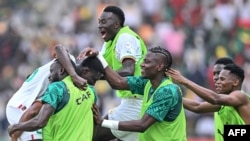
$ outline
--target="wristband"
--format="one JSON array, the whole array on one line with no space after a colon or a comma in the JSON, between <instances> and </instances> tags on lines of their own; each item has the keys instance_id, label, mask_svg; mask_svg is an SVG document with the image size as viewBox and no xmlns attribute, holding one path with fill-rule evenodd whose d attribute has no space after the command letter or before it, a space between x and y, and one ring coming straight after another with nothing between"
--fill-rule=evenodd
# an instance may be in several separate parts
<instances>
[{"instance_id":1,"label":"wristband","mask_svg":"<svg viewBox=\"0 0 250 141\"><path fill-rule=\"evenodd\" d=\"M101 63L104 69L108 66L108 63L107 62L101 54L99 53L97 56L97 57Z\"/></svg>"},{"instance_id":2,"label":"wristband","mask_svg":"<svg viewBox=\"0 0 250 141\"><path fill-rule=\"evenodd\" d=\"M101 125L103 127L109 128L112 129L118 130L119 121L110 120L106 120L104 119Z\"/></svg>"}]
</instances>

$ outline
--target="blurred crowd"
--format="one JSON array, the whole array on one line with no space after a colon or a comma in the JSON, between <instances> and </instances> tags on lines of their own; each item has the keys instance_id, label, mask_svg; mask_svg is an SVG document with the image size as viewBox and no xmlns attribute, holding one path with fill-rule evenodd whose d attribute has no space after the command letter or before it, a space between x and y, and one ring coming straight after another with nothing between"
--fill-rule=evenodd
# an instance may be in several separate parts
<instances>
[{"instance_id":1,"label":"blurred crowd","mask_svg":"<svg viewBox=\"0 0 250 141\"><path fill-rule=\"evenodd\" d=\"M118 5L124 10L126 18L125 23L137 32L145 41L148 47L159 45L167 49L172 53L174 60L174 68L178 69L186 76L193 81L208 88L214 89L212 77L212 70L214 61L220 57L228 56L234 59L237 64L244 68L246 76L243 88L247 93L250 93L250 87L246 87L250 82L250 0L143 0L90 0L44 0L40 1L26 0L0 0L0 89L0 138L6 135L6 129L8 125L5 115L5 105L14 92L19 88L26 77L30 73L37 67L44 64L50 60L54 45L60 43L67 47L71 53L75 56L83 49L88 46L100 49L103 42L97 28L97 19L102 9L106 5ZM213 114L207 114L199 115L186 111L187 119L188 136L198 136L213 137ZM99 104L103 105L103 113L119 102L106 82L99 82L96 86L100 99ZM187 89L183 88L184 96L190 98L198 100L202 100Z\"/></svg>"}]
</instances>

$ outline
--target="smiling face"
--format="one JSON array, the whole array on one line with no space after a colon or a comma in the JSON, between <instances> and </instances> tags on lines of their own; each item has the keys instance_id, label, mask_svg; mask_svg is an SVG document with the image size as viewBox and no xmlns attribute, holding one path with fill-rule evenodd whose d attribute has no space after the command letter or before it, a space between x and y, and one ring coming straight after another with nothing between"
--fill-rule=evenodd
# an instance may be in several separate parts
<instances>
[{"instance_id":1,"label":"smiling face","mask_svg":"<svg viewBox=\"0 0 250 141\"><path fill-rule=\"evenodd\" d=\"M234 88L238 85L237 81L238 83L236 76L232 74L231 74L229 70L224 70L225 69L221 70L221 71L218 78L219 78L216 82L216 89L217 93L225 94L229 94L230 92L234 90Z\"/></svg>"},{"instance_id":2,"label":"smiling face","mask_svg":"<svg viewBox=\"0 0 250 141\"><path fill-rule=\"evenodd\" d=\"M215 66L214 64L213 73L213 77L215 88L217 88L216 82L218 81L219 77L219 75L221 71L224 67L226 65L220 64L216 64Z\"/></svg>"},{"instance_id":3,"label":"smiling face","mask_svg":"<svg viewBox=\"0 0 250 141\"><path fill-rule=\"evenodd\" d=\"M101 35L103 40L107 42L107 41L112 40L113 40L118 31L119 31L120 27L119 21L117 16L111 12L103 12L98 20L98 25L99 31Z\"/></svg>"},{"instance_id":4,"label":"smiling face","mask_svg":"<svg viewBox=\"0 0 250 141\"><path fill-rule=\"evenodd\" d=\"M158 53L148 52L144 59L143 63L141 65L142 72L141 76L144 78L152 79L153 78L157 75L162 71L164 74L165 67L163 59L165 59L165 58L162 54Z\"/></svg>"}]
</instances>

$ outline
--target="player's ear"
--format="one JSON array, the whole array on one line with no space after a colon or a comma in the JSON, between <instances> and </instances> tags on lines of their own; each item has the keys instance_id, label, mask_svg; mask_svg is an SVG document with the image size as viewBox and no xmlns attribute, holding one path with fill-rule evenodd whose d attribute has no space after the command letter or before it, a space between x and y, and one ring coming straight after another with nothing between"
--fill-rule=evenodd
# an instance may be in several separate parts
<instances>
[{"instance_id":1,"label":"player's ear","mask_svg":"<svg viewBox=\"0 0 250 141\"><path fill-rule=\"evenodd\" d=\"M65 69L62 67L61 66L60 73L61 74L67 73Z\"/></svg>"},{"instance_id":2,"label":"player's ear","mask_svg":"<svg viewBox=\"0 0 250 141\"><path fill-rule=\"evenodd\" d=\"M240 82L238 81L240 80L236 79L233 81L233 85L236 86L238 86Z\"/></svg>"},{"instance_id":3,"label":"player's ear","mask_svg":"<svg viewBox=\"0 0 250 141\"><path fill-rule=\"evenodd\" d=\"M114 25L115 29L121 28L120 27L120 22L117 20Z\"/></svg>"},{"instance_id":4,"label":"player's ear","mask_svg":"<svg viewBox=\"0 0 250 141\"><path fill-rule=\"evenodd\" d=\"M166 66L164 64L160 64L158 65L157 66L157 70L160 71L164 70L165 71L166 70Z\"/></svg>"}]
</instances>

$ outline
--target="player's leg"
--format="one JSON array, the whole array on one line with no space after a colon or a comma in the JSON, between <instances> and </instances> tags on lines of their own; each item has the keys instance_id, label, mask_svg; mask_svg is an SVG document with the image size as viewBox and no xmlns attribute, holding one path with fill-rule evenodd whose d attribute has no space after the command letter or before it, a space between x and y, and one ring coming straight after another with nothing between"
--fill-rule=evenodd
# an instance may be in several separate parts
<instances>
[{"instance_id":1,"label":"player's leg","mask_svg":"<svg viewBox=\"0 0 250 141\"><path fill-rule=\"evenodd\" d=\"M108 114L108 118L109 120L124 121L136 120L140 119L140 114L142 101L141 99L133 98L124 98L121 100L121 104L119 105L115 108L110 110ZM138 141L139 137L138 136L138 132L135 132L123 131L111 129L112 134L118 139L124 141Z\"/></svg>"}]
</instances>

